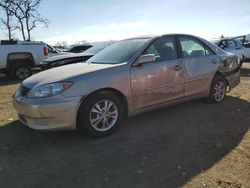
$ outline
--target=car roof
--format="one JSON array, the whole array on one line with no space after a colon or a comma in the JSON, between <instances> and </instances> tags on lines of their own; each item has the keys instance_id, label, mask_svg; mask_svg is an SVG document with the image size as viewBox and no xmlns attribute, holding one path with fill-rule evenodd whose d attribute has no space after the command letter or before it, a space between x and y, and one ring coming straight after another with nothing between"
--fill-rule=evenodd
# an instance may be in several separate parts
<instances>
[{"instance_id":1,"label":"car roof","mask_svg":"<svg viewBox=\"0 0 250 188\"><path fill-rule=\"evenodd\" d=\"M193 37L200 38L200 37L193 35L189 34L175 33L171 33L169 34L165 34L151 35L145 35L129 38L123 40L127 40L140 39L150 39L166 36L174 36L172 35L179 36L188 36Z\"/></svg>"},{"instance_id":2,"label":"car roof","mask_svg":"<svg viewBox=\"0 0 250 188\"><path fill-rule=\"evenodd\" d=\"M140 35L142 36L138 36L124 39L124 40L128 40L141 39L148 39L156 37L158 35Z\"/></svg>"}]
</instances>

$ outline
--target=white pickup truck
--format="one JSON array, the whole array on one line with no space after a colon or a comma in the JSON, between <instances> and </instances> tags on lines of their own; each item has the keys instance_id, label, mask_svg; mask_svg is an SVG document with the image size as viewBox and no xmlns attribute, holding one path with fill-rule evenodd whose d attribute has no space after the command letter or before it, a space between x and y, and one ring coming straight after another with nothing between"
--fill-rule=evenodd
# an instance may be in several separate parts
<instances>
[{"instance_id":1,"label":"white pickup truck","mask_svg":"<svg viewBox=\"0 0 250 188\"><path fill-rule=\"evenodd\" d=\"M32 74L32 67L34 67L37 65L46 58L54 54L58 54L59 52L42 42L20 41L1 41L0 44L0 72L2 72L8 74L11 78L16 79L24 80Z\"/></svg>"}]
</instances>

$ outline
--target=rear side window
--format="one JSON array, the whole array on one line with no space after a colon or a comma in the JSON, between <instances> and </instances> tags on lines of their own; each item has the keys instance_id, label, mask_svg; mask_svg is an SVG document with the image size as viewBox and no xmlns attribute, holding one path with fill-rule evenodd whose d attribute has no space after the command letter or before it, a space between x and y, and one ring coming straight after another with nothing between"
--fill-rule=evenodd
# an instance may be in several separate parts
<instances>
[{"instance_id":1,"label":"rear side window","mask_svg":"<svg viewBox=\"0 0 250 188\"><path fill-rule=\"evenodd\" d=\"M196 57L210 55L214 53L204 44L198 40L192 37L186 36L180 36L179 38L181 46L182 52L182 57L186 58L191 57Z\"/></svg>"},{"instance_id":2,"label":"rear side window","mask_svg":"<svg viewBox=\"0 0 250 188\"><path fill-rule=\"evenodd\" d=\"M175 39L173 36L167 36L156 39L143 53L143 55L150 54L154 54L156 57L156 61L159 62L164 61L177 59L177 52L176 48Z\"/></svg>"}]
</instances>

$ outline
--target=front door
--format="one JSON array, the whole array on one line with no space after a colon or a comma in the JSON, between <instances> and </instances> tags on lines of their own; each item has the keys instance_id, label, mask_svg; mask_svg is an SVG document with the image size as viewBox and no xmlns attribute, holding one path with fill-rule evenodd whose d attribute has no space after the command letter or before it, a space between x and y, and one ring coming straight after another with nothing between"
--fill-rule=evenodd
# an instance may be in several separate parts
<instances>
[{"instance_id":1,"label":"front door","mask_svg":"<svg viewBox=\"0 0 250 188\"><path fill-rule=\"evenodd\" d=\"M183 65L177 57L177 50L174 36L166 36L157 39L144 51L142 55L150 54L154 54L156 57L156 61L151 63L145 64L138 66L133 66L130 71L131 77L132 90L133 100L133 104L136 110L141 110L144 108L151 107L170 102L177 99L181 99L184 95L184 74Z\"/></svg>"}]
</instances>

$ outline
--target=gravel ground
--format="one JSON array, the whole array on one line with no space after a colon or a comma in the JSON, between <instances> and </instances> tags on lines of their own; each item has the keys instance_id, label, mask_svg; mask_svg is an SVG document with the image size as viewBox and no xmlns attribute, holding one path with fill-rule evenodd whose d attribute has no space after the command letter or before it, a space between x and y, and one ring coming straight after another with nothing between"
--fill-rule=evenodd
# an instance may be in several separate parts
<instances>
[{"instance_id":1,"label":"gravel ground","mask_svg":"<svg viewBox=\"0 0 250 188\"><path fill-rule=\"evenodd\" d=\"M96 188L103 187L155 187L159 188L192 187L246 188L250 186L250 67L248 63L242 67L241 84L231 92L222 104L207 104L200 100L173 106L134 117L127 120L115 134L105 138L99 139L90 138L75 131L65 132L39 132L29 129L18 121L11 100L11 96L18 87L18 83L9 81L5 76L0 74L0 187L92 187Z\"/></svg>"}]
</instances>

